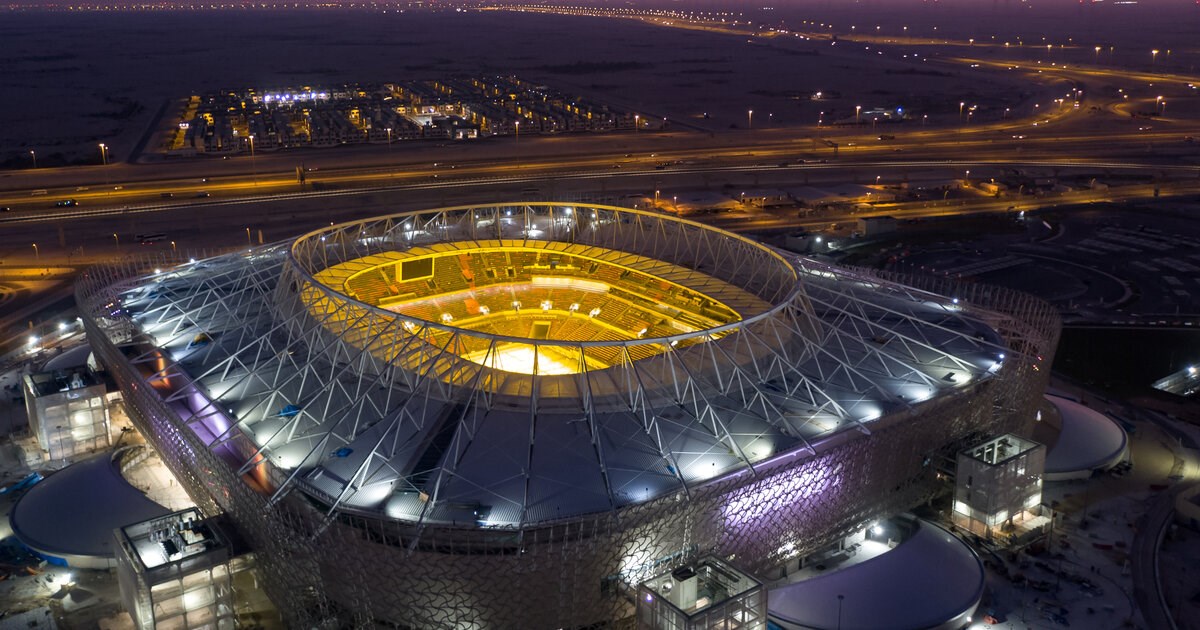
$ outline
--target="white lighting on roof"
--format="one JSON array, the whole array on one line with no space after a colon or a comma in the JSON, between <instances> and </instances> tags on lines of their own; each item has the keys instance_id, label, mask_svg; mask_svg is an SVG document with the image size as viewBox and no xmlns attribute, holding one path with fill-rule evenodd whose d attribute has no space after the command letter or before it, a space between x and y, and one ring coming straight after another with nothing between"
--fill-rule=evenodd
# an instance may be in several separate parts
<instances>
[{"instance_id":1,"label":"white lighting on roof","mask_svg":"<svg viewBox=\"0 0 1200 630\"><path fill-rule=\"evenodd\" d=\"M861 406L862 413L864 414L859 417L859 421L864 422L868 422L876 420L882 417L882 409L876 405L872 404L866 404Z\"/></svg>"}]
</instances>

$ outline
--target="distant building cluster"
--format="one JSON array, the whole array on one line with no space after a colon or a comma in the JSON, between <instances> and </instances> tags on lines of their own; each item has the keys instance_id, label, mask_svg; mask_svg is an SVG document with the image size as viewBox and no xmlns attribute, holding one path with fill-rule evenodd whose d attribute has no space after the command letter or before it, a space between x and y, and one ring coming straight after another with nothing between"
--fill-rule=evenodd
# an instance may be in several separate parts
<instances>
[{"instance_id":1,"label":"distant building cluster","mask_svg":"<svg viewBox=\"0 0 1200 630\"><path fill-rule=\"evenodd\" d=\"M416 139L462 140L499 135L541 134L665 128L667 121L613 108L510 76L343 86L333 89L302 88L267 91L249 89L191 96L180 113L178 123L164 143L165 153L182 156L210 153L241 153L299 147L320 147L367 143L385 144Z\"/></svg>"}]
</instances>

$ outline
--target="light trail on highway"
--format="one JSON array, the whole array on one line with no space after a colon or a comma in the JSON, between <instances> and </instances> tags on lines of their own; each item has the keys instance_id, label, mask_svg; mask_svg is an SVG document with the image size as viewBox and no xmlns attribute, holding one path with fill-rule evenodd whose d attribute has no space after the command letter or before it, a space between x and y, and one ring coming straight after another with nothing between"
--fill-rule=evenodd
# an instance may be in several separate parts
<instances>
[{"instance_id":1,"label":"light trail on highway","mask_svg":"<svg viewBox=\"0 0 1200 630\"><path fill-rule=\"evenodd\" d=\"M0 223L35 223L60 221L78 218L136 214L165 211L183 207L193 208L250 204L271 201L348 197L371 192L395 192L507 185L530 185L573 180L642 178L649 176L664 179L693 175L796 172L801 171L824 171L833 172L864 169L893 171L902 170L993 167L1016 169L1043 168L1076 169L1106 169L1145 173L1169 172L1200 175L1200 166L1174 165L1147 165L1135 163L1098 161L1054 160L1016 162L1003 160L980 160L966 161L930 160L905 162L880 161L825 164L797 164L785 166L679 166L669 170L631 169L615 173L586 171L516 176L468 177L360 188L273 193L223 199L192 200L188 203L156 203L137 205L109 205L97 207L74 207L41 212L35 215L19 214L0 215Z\"/></svg>"}]
</instances>

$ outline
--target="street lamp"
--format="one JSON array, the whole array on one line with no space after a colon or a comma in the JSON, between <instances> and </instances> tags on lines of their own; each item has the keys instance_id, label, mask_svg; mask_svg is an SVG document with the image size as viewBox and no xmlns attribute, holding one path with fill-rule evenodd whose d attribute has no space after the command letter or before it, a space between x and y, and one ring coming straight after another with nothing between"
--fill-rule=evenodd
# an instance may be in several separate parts
<instances>
[{"instance_id":1,"label":"street lamp","mask_svg":"<svg viewBox=\"0 0 1200 630\"><path fill-rule=\"evenodd\" d=\"M35 258L36 260L40 260L40 251L38 246L37 243L32 243L32 247L35 252Z\"/></svg>"},{"instance_id":2,"label":"street lamp","mask_svg":"<svg viewBox=\"0 0 1200 630\"><path fill-rule=\"evenodd\" d=\"M519 120L514 122L515 133L514 136L514 141L515 143L519 142L519 125L520 121Z\"/></svg>"},{"instance_id":3,"label":"street lamp","mask_svg":"<svg viewBox=\"0 0 1200 630\"><path fill-rule=\"evenodd\" d=\"M640 125L640 115L636 114L635 115L635 133L637 133Z\"/></svg>"},{"instance_id":4,"label":"street lamp","mask_svg":"<svg viewBox=\"0 0 1200 630\"><path fill-rule=\"evenodd\" d=\"M861 105L856 105L856 125L860 123L860 115L862 107Z\"/></svg>"},{"instance_id":5,"label":"street lamp","mask_svg":"<svg viewBox=\"0 0 1200 630\"><path fill-rule=\"evenodd\" d=\"M1163 97L1164 96L1160 95L1156 97L1156 112L1158 112L1163 102Z\"/></svg>"},{"instance_id":6,"label":"street lamp","mask_svg":"<svg viewBox=\"0 0 1200 630\"><path fill-rule=\"evenodd\" d=\"M30 150L29 152L31 156L33 167L35 170L37 167L36 157L36 153L34 150Z\"/></svg>"},{"instance_id":7,"label":"street lamp","mask_svg":"<svg viewBox=\"0 0 1200 630\"><path fill-rule=\"evenodd\" d=\"M245 227L245 231L247 236L248 245L252 246L251 231L250 227Z\"/></svg>"},{"instance_id":8,"label":"street lamp","mask_svg":"<svg viewBox=\"0 0 1200 630\"><path fill-rule=\"evenodd\" d=\"M960 102L959 109L959 111L960 123L962 119L963 109L965 105L965 102Z\"/></svg>"},{"instance_id":9,"label":"street lamp","mask_svg":"<svg viewBox=\"0 0 1200 630\"><path fill-rule=\"evenodd\" d=\"M1101 46L1095 46L1094 50L1095 52L1095 60L1098 65L1098 63L1099 55L1102 48Z\"/></svg>"},{"instance_id":10,"label":"street lamp","mask_svg":"<svg viewBox=\"0 0 1200 630\"><path fill-rule=\"evenodd\" d=\"M1160 52L1158 49L1154 49L1150 52L1152 52L1152 67L1153 67L1156 61L1157 54Z\"/></svg>"},{"instance_id":11,"label":"street lamp","mask_svg":"<svg viewBox=\"0 0 1200 630\"><path fill-rule=\"evenodd\" d=\"M176 253L177 249L175 241L170 241L171 248L173 253Z\"/></svg>"},{"instance_id":12,"label":"street lamp","mask_svg":"<svg viewBox=\"0 0 1200 630\"><path fill-rule=\"evenodd\" d=\"M98 144L101 153L102 165L107 165L107 146L103 143Z\"/></svg>"},{"instance_id":13,"label":"street lamp","mask_svg":"<svg viewBox=\"0 0 1200 630\"><path fill-rule=\"evenodd\" d=\"M386 128L386 129L388 140L388 145L389 151L392 144L392 133L393 131L391 127Z\"/></svg>"},{"instance_id":14,"label":"street lamp","mask_svg":"<svg viewBox=\"0 0 1200 630\"><path fill-rule=\"evenodd\" d=\"M115 246L119 248L119 237L117 233L112 233L112 237L114 238Z\"/></svg>"},{"instance_id":15,"label":"street lamp","mask_svg":"<svg viewBox=\"0 0 1200 630\"><path fill-rule=\"evenodd\" d=\"M254 141L256 135L250 134L248 138L251 155L253 178L254 176L253 182L254 186L257 186L257 175L255 155L255 146Z\"/></svg>"},{"instance_id":16,"label":"street lamp","mask_svg":"<svg viewBox=\"0 0 1200 630\"><path fill-rule=\"evenodd\" d=\"M748 110L748 128L752 130L752 120L753 110Z\"/></svg>"}]
</instances>

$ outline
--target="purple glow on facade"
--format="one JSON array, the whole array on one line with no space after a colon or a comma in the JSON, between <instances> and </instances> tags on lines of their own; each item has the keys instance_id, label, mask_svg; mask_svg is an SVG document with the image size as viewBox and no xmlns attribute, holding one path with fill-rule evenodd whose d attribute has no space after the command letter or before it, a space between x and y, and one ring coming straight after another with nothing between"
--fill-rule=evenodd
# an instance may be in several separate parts
<instances>
[{"instance_id":1,"label":"purple glow on facade","mask_svg":"<svg viewBox=\"0 0 1200 630\"><path fill-rule=\"evenodd\" d=\"M722 509L724 523L727 528L739 528L772 515L797 503L803 504L809 499L826 493L839 487L841 483L842 462L829 462L827 458L813 460L795 468L770 476L741 490Z\"/></svg>"},{"instance_id":2,"label":"purple glow on facade","mask_svg":"<svg viewBox=\"0 0 1200 630\"><path fill-rule=\"evenodd\" d=\"M188 424L192 430L206 445L210 445L227 432L235 423L213 402L208 399L198 388L192 387L188 395L188 406L192 412L192 416Z\"/></svg>"}]
</instances>

